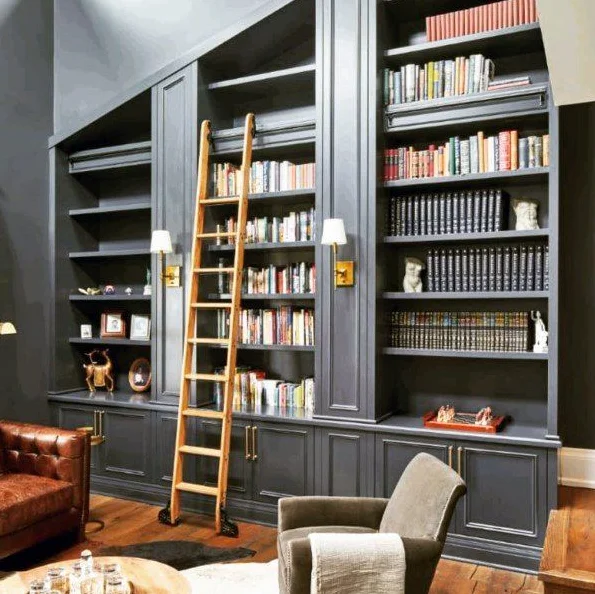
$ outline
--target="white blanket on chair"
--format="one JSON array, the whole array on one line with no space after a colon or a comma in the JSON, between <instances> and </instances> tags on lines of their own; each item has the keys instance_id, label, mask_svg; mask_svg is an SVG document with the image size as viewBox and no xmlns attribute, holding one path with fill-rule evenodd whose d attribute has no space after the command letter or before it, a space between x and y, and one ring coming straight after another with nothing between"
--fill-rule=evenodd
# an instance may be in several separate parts
<instances>
[{"instance_id":1,"label":"white blanket on chair","mask_svg":"<svg viewBox=\"0 0 595 594\"><path fill-rule=\"evenodd\" d=\"M311 594L405 594L405 552L401 537L396 534L348 534L317 533L309 535L311 545L312 557Z\"/></svg>"}]
</instances>

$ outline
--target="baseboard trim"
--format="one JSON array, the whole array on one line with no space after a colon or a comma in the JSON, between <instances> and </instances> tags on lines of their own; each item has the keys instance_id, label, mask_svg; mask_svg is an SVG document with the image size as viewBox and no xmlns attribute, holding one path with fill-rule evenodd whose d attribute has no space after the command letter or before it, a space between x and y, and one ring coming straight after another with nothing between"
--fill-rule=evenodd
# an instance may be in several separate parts
<instances>
[{"instance_id":1,"label":"baseboard trim","mask_svg":"<svg viewBox=\"0 0 595 594\"><path fill-rule=\"evenodd\" d=\"M575 448L562 448L560 451L560 484L564 486L595 489L595 450Z\"/></svg>"}]
</instances>

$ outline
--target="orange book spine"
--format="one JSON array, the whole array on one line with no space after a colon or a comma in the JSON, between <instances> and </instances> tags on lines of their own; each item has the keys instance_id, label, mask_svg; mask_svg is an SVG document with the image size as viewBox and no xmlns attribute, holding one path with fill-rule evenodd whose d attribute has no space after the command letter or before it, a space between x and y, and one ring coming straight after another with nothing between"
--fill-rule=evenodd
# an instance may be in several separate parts
<instances>
[{"instance_id":1,"label":"orange book spine","mask_svg":"<svg viewBox=\"0 0 595 594\"><path fill-rule=\"evenodd\" d=\"M510 170L518 170L518 130L510 130Z\"/></svg>"},{"instance_id":2,"label":"orange book spine","mask_svg":"<svg viewBox=\"0 0 595 594\"><path fill-rule=\"evenodd\" d=\"M451 38L456 36L456 22L455 13L450 13L449 16L449 33L448 37Z\"/></svg>"},{"instance_id":3,"label":"orange book spine","mask_svg":"<svg viewBox=\"0 0 595 594\"><path fill-rule=\"evenodd\" d=\"M461 19L461 11L456 11L454 14L454 37L458 37L462 35Z\"/></svg>"},{"instance_id":4,"label":"orange book spine","mask_svg":"<svg viewBox=\"0 0 595 594\"><path fill-rule=\"evenodd\" d=\"M535 22L538 20L536 6L536 0L530 0L529 9L529 22Z\"/></svg>"},{"instance_id":5,"label":"orange book spine","mask_svg":"<svg viewBox=\"0 0 595 594\"><path fill-rule=\"evenodd\" d=\"M497 21L496 28L499 29L503 27L504 25L504 1L500 1L502 2L498 2L497 9Z\"/></svg>"},{"instance_id":6,"label":"orange book spine","mask_svg":"<svg viewBox=\"0 0 595 594\"><path fill-rule=\"evenodd\" d=\"M479 30L480 32L484 32L486 31L487 19L486 7L487 6L483 5L479 7Z\"/></svg>"},{"instance_id":7,"label":"orange book spine","mask_svg":"<svg viewBox=\"0 0 595 594\"><path fill-rule=\"evenodd\" d=\"M477 20L476 16L477 12L477 8L475 7L470 10L470 23L471 33L473 34L477 33Z\"/></svg>"},{"instance_id":8,"label":"orange book spine","mask_svg":"<svg viewBox=\"0 0 595 594\"><path fill-rule=\"evenodd\" d=\"M543 166L547 168L550 164L549 152L550 150L550 139L549 134L545 134L547 135L544 135L542 140L543 154Z\"/></svg>"},{"instance_id":9,"label":"orange book spine","mask_svg":"<svg viewBox=\"0 0 595 594\"><path fill-rule=\"evenodd\" d=\"M432 17L426 17L425 19L426 33L426 41L429 42L433 41L431 34L431 23Z\"/></svg>"},{"instance_id":10,"label":"orange book spine","mask_svg":"<svg viewBox=\"0 0 595 594\"><path fill-rule=\"evenodd\" d=\"M524 24L527 22L526 17L525 8L526 0L519 0L518 4L519 8L519 24Z\"/></svg>"},{"instance_id":11,"label":"orange book spine","mask_svg":"<svg viewBox=\"0 0 595 594\"><path fill-rule=\"evenodd\" d=\"M513 24L514 26L518 26L521 22L520 21L520 5L522 1L523 0L513 0Z\"/></svg>"},{"instance_id":12,"label":"orange book spine","mask_svg":"<svg viewBox=\"0 0 595 594\"><path fill-rule=\"evenodd\" d=\"M477 133L478 141L478 152L479 172L484 174L485 170L484 164L485 162L485 155L484 134L481 130Z\"/></svg>"},{"instance_id":13,"label":"orange book spine","mask_svg":"<svg viewBox=\"0 0 595 594\"><path fill-rule=\"evenodd\" d=\"M495 26L495 4L491 4L487 6L487 30L490 31L494 30Z\"/></svg>"},{"instance_id":14,"label":"orange book spine","mask_svg":"<svg viewBox=\"0 0 595 594\"><path fill-rule=\"evenodd\" d=\"M505 15L506 13L505 20L505 27L511 27L512 25L512 0L507 0L505 6Z\"/></svg>"}]
</instances>

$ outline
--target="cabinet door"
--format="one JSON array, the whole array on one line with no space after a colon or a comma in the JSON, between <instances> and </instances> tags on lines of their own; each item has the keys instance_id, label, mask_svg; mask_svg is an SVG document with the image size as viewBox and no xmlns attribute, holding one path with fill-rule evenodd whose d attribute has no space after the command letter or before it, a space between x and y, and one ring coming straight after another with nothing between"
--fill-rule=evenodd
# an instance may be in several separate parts
<instances>
[{"instance_id":1,"label":"cabinet door","mask_svg":"<svg viewBox=\"0 0 595 594\"><path fill-rule=\"evenodd\" d=\"M467 494L459 503L457 511L457 533L464 535L538 546L542 543L547 523L547 452L539 449L508 446L495 446L477 443L458 441L457 446L457 458L460 450L461 462L461 473L467 484Z\"/></svg>"},{"instance_id":2,"label":"cabinet door","mask_svg":"<svg viewBox=\"0 0 595 594\"><path fill-rule=\"evenodd\" d=\"M228 497L239 499L251 498L252 491L251 478L251 462L247 459L248 447L246 440L247 432L250 432L250 426L248 422L233 419L230 449L230 457L228 477ZM201 420L198 427L199 446L219 449L221 434L221 421ZM219 463L218 459L199 456L196 465L197 482L211 486L217 486Z\"/></svg>"},{"instance_id":3,"label":"cabinet door","mask_svg":"<svg viewBox=\"0 0 595 594\"><path fill-rule=\"evenodd\" d=\"M153 437L155 446L155 465L154 476L157 483L171 488L173 469L175 445L177 426L177 411L170 412L156 412L154 419ZM186 421L190 425L191 419ZM186 477L186 467L184 473Z\"/></svg>"},{"instance_id":4,"label":"cabinet door","mask_svg":"<svg viewBox=\"0 0 595 594\"><path fill-rule=\"evenodd\" d=\"M373 475L374 461L374 436L370 434L337 429L317 428L316 433L316 494L328 496L355 496L359 497L374 496L374 479Z\"/></svg>"},{"instance_id":5,"label":"cabinet door","mask_svg":"<svg viewBox=\"0 0 595 594\"><path fill-rule=\"evenodd\" d=\"M103 432L106 440L102 446L101 464L103 475L130 481L150 482L151 477L151 443L150 412L131 409L110 409L103 409Z\"/></svg>"},{"instance_id":6,"label":"cabinet door","mask_svg":"<svg viewBox=\"0 0 595 594\"><path fill-rule=\"evenodd\" d=\"M81 427L94 427L96 409L92 407L67 404L60 404L56 403L51 405L52 415L52 423L56 426L65 429L75 429ZM90 464L91 473L96 475L99 471L99 466L98 455L100 446L91 447Z\"/></svg>"},{"instance_id":7,"label":"cabinet door","mask_svg":"<svg viewBox=\"0 0 595 594\"><path fill-rule=\"evenodd\" d=\"M314 432L312 427L305 427L295 424L282 424L261 422L253 425L255 444L252 444L256 458L253 463L254 491L255 498L260 501L271 503L276 503L279 497L312 495L314 491Z\"/></svg>"},{"instance_id":8,"label":"cabinet door","mask_svg":"<svg viewBox=\"0 0 595 594\"><path fill-rule=\"evenodd\" d=\"M377 497L389 498L408 463L419 453L423 452L433 455L446 464L450 464L452 454L454 450L454 442L449 442L410 438L404 438L400 436L378 434L376 438L376 477L375 484Z\"/></svg>"}]
</instances>

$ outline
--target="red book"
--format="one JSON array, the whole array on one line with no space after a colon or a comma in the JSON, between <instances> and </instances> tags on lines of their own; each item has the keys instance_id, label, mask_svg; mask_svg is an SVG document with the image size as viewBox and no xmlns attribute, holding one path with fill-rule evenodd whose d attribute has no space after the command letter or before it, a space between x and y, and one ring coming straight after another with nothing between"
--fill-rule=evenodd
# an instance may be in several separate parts
<instances>
[{"instance_id":1,"label":"red book","mask_svg":"<svg viewBox=\"0 0 595 594\"><path fill-rule=\"evenodd\" d=\"M431 28L430 27L431 17L426 17L425 19L426 33L426 41L431 42L429 41L433 41L431 37L431 33L430 32Z\"/></svg>"},{"instance_id":2,"label":"red book","mask_svg":"<svg viewBox=\"0 0 595 594\"><path fill-rule=\"evenodd\" d=\"M455 13L454 11L454 37L459 37L461 34L461 24L460 19L461 13L460 11L456 11Z\"/></svg>"},{"instance_id":3,"label":"red book","mask_svg":"<svg viewBox=\"0 0 595 594\"><path fill-rule=\"evenodd\" d=\"M430 37L431 37L430 41L436 41L436 36L437 38L436 31L436 26L437 24L435 15L430 18Z\"/></svg>"},{"instance_id":4,"label":"red book","mask_svg":"<svg viewBox=\"0 0 595 594\"><path fill-rule=\"evenodd\" d=\"M499 170L510 170L511 166L511 152L510 147L511 135L510 131L504 131L499 133L498 137L499 153Z\"/></svg>"},{"instance_id":5,"label":"red book","mask_svg":"<svg viewBox=\"0 0 595 594\"><path fill-rule=\"evenodd\" d=\"M391 149L391 158L392 166L391 175L391 179L394 180L398 179L398 149Z\"/></svg>"},{"instance_id":6,"label":"red book","mask_svg":"<svg viewBox=\"0 0 595 594\"><path fill-rule=\"evenodd\" d=\"M482 8L482 23L483 31L488 31L489 16L490 6L488 5L484 5L480 8Z\"/></svg>"},{"instance_id":7,"label":"red book","mask_svg":"<svg viewBox=\"0 0 595 594\"><path fill-rule=\"evenodd\" d=\"M477 7L473 7L475 8L470 9L470 29L472 34L478 33L477 32Z\"/></svg>"},{"instance_id":8,"label":"red book","mask_svg":"<svg viewBox=\"0 0 595 594\"><path fill-rule=\"evenodd\" d=\"M536 0L529 0L530 4L529 5L529 22L535 22L538 20L536 6Z\"/></svg>"},{"instance_id":9,"label":"red book","mask_svg":"<svg viewBox=\"0 0 595 594\"><path fill-rule=\"evenodd\" d=\"M470 16L470 9L466 9L464 12L464 35L468 35L471 33Z\"/></svg>"},{"instance_id":10,"label":"red book","mask_svg":"<svg viewBox=\"0 0 595 594\"><path fill-rule=\"evenodd\" d=\"M519 0L518 4L519 8L519 24L524 24L527 22L527 18L526 14L525 9L526 0Z\"/></svg>"},{"instance_id":11,"label":"red book","mask_svg":"<svg viewBox=\"0 0 595 594\"><path fill-rule=\"evenodd\" d=\"M504 1L500 1L502 2L498 2L497 9L497 19L496 28L499 29L503 27L504 25Z\"/></svg>"},{"instance_id":12,"label":"red book","mask_svg":"<svg viewBox=\"0 0 595 594\"><path fill-rule=\"evenodd\" d=\"M520 17L520 5L522 1L523 0L513 0L513 26L517 26L521 24Z\"/></svg>"},{"instance_id":13,"label":"red book","mask_svg":"<svg viewBox=\"0 0 595 594\"><path fill-rule=\"evenodd\" d=\"M428 176L430 177L434 177L434 151L436 150L436 146L434 144L430 144L428 148L428 162L429 160L428 167Z\"/></svg>"},{"instance_id":14,"label":"red book","mask_svg":"<svg viewBox=\"0 0 595 594\"><path fill-rule=\"evenodd\" d=\"M495 18L496 12L495 5L490 3L487 7L487 30L490 31L494 30L495 26Z\"/></svg>"},{"instance_id":15,"label":"red book","mask_svg":"<svg viewBox=\"0 0 595 594\"><path fill-rule=\"evenodd\" d=\"M512 25L512 0L507 0L505 4L505 27L511 27Z\"/></svg>"},{"instance_id":16,"label":"red book","mask_svg":"<svg viewBox=\"0 0 595 594\"><path fill-rule=\"evenodd\" d=\"M455 16L452 12L447 15L448 20L446 37L451 38L455 36Z\"/></svg>"},{"instance_id":17,"label":"red book","mask_svg":"<svg viewBox=\"0 0 595 594\"><path fill-rule=\"evenodd\" d=\"M446 24L445 15L441 14L438 18L438 39L440 40L445 39L446 35Z\"/></svg>"}]
</instances>

